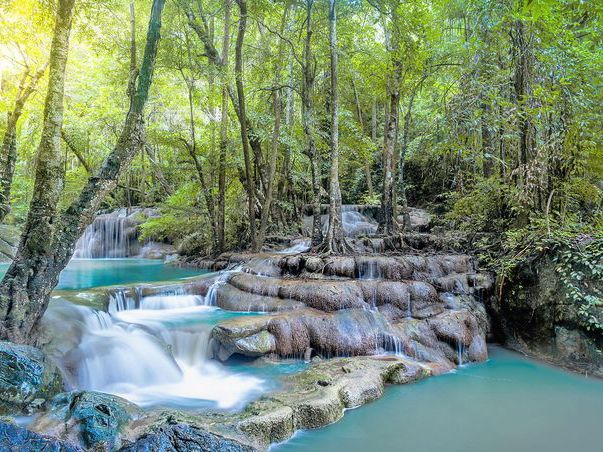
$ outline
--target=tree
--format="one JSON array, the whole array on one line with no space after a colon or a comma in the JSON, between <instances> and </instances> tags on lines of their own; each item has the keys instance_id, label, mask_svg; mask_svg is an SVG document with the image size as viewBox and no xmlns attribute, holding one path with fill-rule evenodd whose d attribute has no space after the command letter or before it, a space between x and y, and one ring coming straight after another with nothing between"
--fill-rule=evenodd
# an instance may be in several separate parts
<instances>
[{"instance_id":1,"label":"tree","mask_svg":"<svg viewBox=\"0 0 603 452\"><path fill-rule=\"evenodd\" d=\"M50 294L58 282L59 275L72 257L76 241L91 222L102 200L117 184L119 176L144 144L144 118L143 113L152 81L158 44L160 39L161 17L165 0L153 0L144 55L136 86L121 134L113 150L105 159L100 169L89 179L77 198L62 214L58 211L61 189L64 182L60 149L65 73L73 14L74 0L59 0L53 41L50 55L48 91L45 106L45 120L37 157L36 180L28 217L15 258L0 284L0 338L20 343L34 343L37 338L37 326L48 305Z\"/></svg>"},{"instance_id":2,"label":"tree","mask_svg":"<svg viewBox=\"0 0 603 452\"><path fill-rule=\"evenodd\" d=\"M302 116L303 128L307 143L306 148L306 155L310 161L311 169L312 199L312 225L311 240L312 246L317 246L322 243L322 234L321 211L320 201L321 197L320 174L316 145L314 112L312 96L316 74L316 65L312 51L312 38L313 32L312 23L312 12L314 0L306 0L306 30L304 42L302 66Z\"/></svg>"},{"instance_id":3,"label":"tree","mask_svg":"<svg viewBox=\"0 0 603 452\"><path fill-rule=\"evenodd\" d=\"M39 70L32 74L28 66L22 76L12 111L7 112L7 121L3 139L0 157L0 223L2 223L7 215L10 211L10 195L17 157L17 124L23 112L23 108L28 99L34 92L40 79L46 71L47 64L44 64Z\"/></svg>"},{"instance_id":4,"label":"tree","mask_svg":"<svg viewBox=\"0 0 603 452\"><path fill-rule=\"evenodd\" d=\"M342 203L340 186L339 181L339 111L338 80L337 29L335 0L330 0L329 5L329 25L330 75L331 87L330 98L331 118L330 165L329 183L330 188L329 195L329 214L328 229L320 248L323 252L340 254L350 250L349 246L345 238L342 223Z\"/></svg>"}]
</instances>

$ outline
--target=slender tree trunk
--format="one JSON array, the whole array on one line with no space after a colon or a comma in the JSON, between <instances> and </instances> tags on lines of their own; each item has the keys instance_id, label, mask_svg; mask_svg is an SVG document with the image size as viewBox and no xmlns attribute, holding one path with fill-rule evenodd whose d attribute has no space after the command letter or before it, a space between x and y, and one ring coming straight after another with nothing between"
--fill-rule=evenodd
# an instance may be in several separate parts
<instances>
[{"instance_id":1,"label":"slender tree trunk","mask_svg":"<svg viewBox=\"0 0 603 452\"><path fill-rule=\"evenodd\" d=\"M329 219L327 233L320 248L325 252L330 253L343 253L350 250L345 238L342 223L342 201L339 180L339 120L338 73L338 68L336 14L336 0L329 0L329 25L331 84L330 102L331 114L331 137L330 176L329 209Z\"/></svg>"},{"instance_id":2,"label":"slender tree trunk","mask_svg":"<svg viewBox=\"0 0 603 452\"><path fill-rule=\"evenodd\" d=\"M491 109L487 102L484 102L482 106L481 131L482 152L483 164L482 168L484 177L487 178L493 174L494 165L493 164L494 142L493 134L491 131L489 122Z\"/></svg>"},{"instance_id":3,"label":"slender tree trunk","mask_svg":"<svg viewBox=\"0 0 603 452\"><path fill-rule=\"evenodd\" d=\"M17 134L17 123L22 114L25 103L35 90L40 79L43 75L46 69L48 64L45 64L42 68L33 75L29 81L30 74L28 69L24 74L20 83L17 96L12 111L8 113L5 133L3 138L0 159L0 223L2 223L7 215L10 211L10 196L17 158L17 148L16 144Z\"/></svg>"},{"instance_id":4,"label":"slender tree trunk","mask_svg":"<svg viewBox=\"0 0 603 452\"><path fill-rule=\"evenodd\" d=\"M374 96L372 104L371 121L371 138L374 144L375 143L377 142L377 98L375 97Z\"/></svg>"},{"instance_id":5,"label":"slender tree trunk","mask_svg":"<svg viewBox=\"0 0 603 452\"><path fill-rule=\"evenodd\" d=\"M353 90L357 117L361 130L366 134L366 128L364 123L362 110L357 88L353 77L351 81ZM371 199L373 195L373 187L371 171L371 164L372 160L369 155L369 157L364 159L363 166L367 188L368 195Z\"/></svg>"},{"instance_id":6,"label":"slender tree trunk","mask_svg":"<svg viewBox=\"0 0 603 452\"><path fill-rule=\"evenodd\" d=\"M221 64L224 70L222 82L223 84L221 94L221 112L219 156L218 193L218 252L223 252L225 247L225 207L226 185L226 163L228 144L228 91L226 77L226 72L228 67L228 63L230 40L230 22L231 0L225 0L224 25L224 33L222 43L222 55Z\"/></svg>"},{"instance_id":7,"label":"slender tree trunk","mask_svg":"<svg viewBox=\"0 0 603 452\"><path fill-rule=\"evenodd\" d=\"M289 141L286 146L279 180L278 193L278 199L285 201L291 201L290 193L293 186L293 182L291 172L291 165L292 147ZM293 63L290 56L288 64L288 80L290 86L286 88L285 115L285 127L290 136L292 133L292 129L294 113L294 102L292 85L293 83ZM283 209L279 209L281 222L284 226L291 215L286 215Z\"/></svg>"},{"instance_id":8,"label":"slender tree trunk","mask_svg":"<svg viewBox=\"0 0 603 452\"><path fill-rule=\"evenodd\" d=\"M37 324L46 310L51 292L57 284L59 275L72 257L76 242L93 218L105 196L116 187L118 179L123 170L133 159L143 140L143 110L147 100L152 78L160 34L161 16L165 0L154 0L151 13L144 56L135 94L130 105L122 132L113 150L104 161L100 170L89 179L77 198L61 215L57 214L61 186L63 182L60 147L65 71L74 0L59 0L54 38L51 49L49 85L45 108L45 121L38 153L35 186L27 222L14 260L0 284L0 338L22 343L35 343L37 336Z\"/></svg>"},{"instance_id":9,"label":"slender tree trunk","mask_svg":"<svg viewBox=\"0 0 603 452\"><path fill-rule=\"evenodd\" d=\"M410 216L406 191L405 168L406 157L408 150L408 146L410 135L410 126L412 115L412 111L417 92L422 81L421 81L412 92L409 100L408 109L405 115L404 120L402 142L399 159L399 185L402 208L403 221L402 225L402 229L405 230L409 229L410 225Z\"/></svg>"},{"instance_id":10,"label":"slender tree trunk","mask_svg":"<svg viewBox=\"0 0 603 452\"><path fill-rule=\"evenodd\" d=\"M237 0L240 12L239 24L235 52L235 74L238 103L241 136L245 167L245 183L248 195L248 203L249 231L252 251L257 251L258 247L256 233L255 210L255 203L256 199L255 190L255 180L250 155L247 124L245 97L243 83L243 63L242 48L246 30L247 18L247 7L246 0Z\"/></svg>"},{"instance_id":11,"label":"slender tree trunk","mask_svg":"<svg viewBox=\"0 0 603 452\"><path fill-rule=\"evenodd\" d=\"M312 23L312 11L314 0L306 0L306 34L304 43L303 60L302 106L302 112L303 128L307 143L306 153L310 161L311 169L312 193L312 237L311 242L313 247L322 244L322 228L320 199L321 201L320 171L318 161L318 155L316 147L314 110L313 105L312 94L314 86L316 68L312 51L311 40L313 32Z\"/></svg>"},{"instance_id":12,"label":"slender tree trunk","mask_svg":"<svg viewBox=\"0 0 603 452\"><path fill-rule=\"evenodd\" d=\"M402 66L400 61L395 58L394 65L394 72L390 90L389 103L389 113L387 119L384 140L383 167L383 190L381 204L380 229L384 232L391 233L396 231L396 221L394 217L395 208L394 203L394 157L395 147L398 137L399 106L400 96L399 86L400 82Z\"/></svg>"},{"instance_id":13,"label":"slender tree trunk","mask_svg":"<svg viewBox=\"0 0 603 452\"><path fill-rule=\"evenodd\" d=\"M271 152L268 170L266 191L264 202L262 205L260 226L256 245L260 250L264 243L270 215L274 188L275 184L277 159L280 135L281 115L282 108L280 81L281 65L284 58L284 39L279 41L276 64L274 69L273 98L273 103L274 125L271 144ZM281 36L284 32L290 6L289 2L285 7L282 19L280 30Z\"/></svg>"},{"instance_id":14,"label":"slender tree trunk","mask_svg":"<svg viewBox=\"0 0 603 452\"><path fill-rule=\"evenodd\" d=\"M195 167L204 197L212 230L212 238L214 250L217 246L217 225L215 213L214 199L206 181L205 171L203 166L197 155L196 136L196 130L194 118L194 111L193 92L194 86L192 80L187 80L182 70L182 75L187 86L189 109L189 122L191 137L191 143L186 143L185 146Z\"/></svg>"},{"instance_id":15,"label":"slender tree trunk","mask_svg":"<svg viewBox=\"0 0 603 452\"><path fill-rule=\"evenodd\" d=\"M521 20L517 20L511 33L514 59L514 81L515 101L517 106L518 116L519 145L518 158L519 171L518 176L519 185L524 185L526 176L526 168L533 151L533 128L528 109L531 69L532 64L531 47L531 38L526 30L526 24Z\"/></svg>"}]
</instances>

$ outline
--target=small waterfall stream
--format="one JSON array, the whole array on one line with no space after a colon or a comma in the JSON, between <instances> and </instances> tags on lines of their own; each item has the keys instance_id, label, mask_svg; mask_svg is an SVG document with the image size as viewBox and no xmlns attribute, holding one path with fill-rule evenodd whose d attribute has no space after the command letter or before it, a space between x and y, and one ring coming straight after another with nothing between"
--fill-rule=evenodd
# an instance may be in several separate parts
<instances>
[{"instance_id":1,"label":"small waterfall stream","mask_svg":"<svg viewBox=\"0 0 603 452\"><path fill-rule=\"evenodd\" d=\"M136 228L137 224L126 209L119 209L111 213L98 215L90 226L87 227L84 233L77 243L74 258L123 258L137 255L140 249L140 246L137 239L138 234Z\"/></svg>"},{"instance_id":2,"label":"small waterfall stream","mask_svg":"<svg viewBox=\"0 0 603 452\"><path fill-rule=\"evenodd\" d=\"M376 233L378 227L378 223L374 218L370 217L362 207L357 205L342 205L342 226L346 237L355 238L364 235L371 235ZM303 220L306 235L310 236L312 228L312 216L305 216ZM321 219L323 234L327 233L329 214L322 214Z\"/></svg>"},{"instance_id":3,"label":"small waterfall stream","mask_svg":"<svg viewBox=\"0 0 603 452\"><path fill-rule=\"evenodd\" d=\"M59 362L73 388L101 391L118 395L142 406L162 404L183 407L206 405L227 409L237 407L265 389L265 381L255 377L231 372L223 365L211 359L211 330L215 324L230 314L208 304L210 296L206 297L181 293L164 293L145 297L138 292L119 290L111 296L108 313L60 300L53 300L44 319L45 325L52 330L58 328L69 331L74 334L63 334L54 346L60 356Z\"/></svg>"}]
</instances>

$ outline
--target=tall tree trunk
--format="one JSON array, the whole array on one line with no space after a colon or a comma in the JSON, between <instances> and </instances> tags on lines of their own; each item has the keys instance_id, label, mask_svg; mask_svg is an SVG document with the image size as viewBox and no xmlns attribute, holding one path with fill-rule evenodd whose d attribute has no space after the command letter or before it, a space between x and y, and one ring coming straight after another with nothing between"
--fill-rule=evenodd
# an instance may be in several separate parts
<instances>
[{"instance_id":1,"label":"tall tree trunk","mask_svg":"<svg viewBox=\"0 0 603 452\"><path fill-rule=\"evenodd\" d=\"M403 218L402 229L406 230L410 228L410 216L406 191L405 168L406 157L408 150L408 145L410 137L410 126L412 115L412 111L415 99L420 85L425 78L425 76L412 92L409 100L408 109L404 117L403 133L399 159L399 188L402 207L402 212Z\"/></svg>"},{"instance_id":2,"label":"tall tree trunk","mask_svg":"<svg viewBox=\"0 0 603 452\"><path fill-rule=\"evenodd\" d=\"M217 249L217 225L215 213L214 200L211 192L206 180L205 171L203 165L197 156L196 135L196 130L194 118L194 105L193 96L194 84L193 80L187 80L182 70L182 76L185 80L187 87L189 110L189 123L191 138L191 143L185 142L185 146L195 167L204 197L212 230L213 249Z\"/></svg>"},{"instance_id":3,"label":"tall tree trunk","mask_svg":"<svg viewBox=\"0 0 603 452\"><path fill-rule=\"evenodd\" d=\"M401 62L395 58L394 63L394 72L390 90L389 103L389 109L386 124L386 129L384 139L383 166L383 190L381 202L380 229L384 232L391 233L396 231L396 220L394 217L395 208L394 203L394 154L398 136L399 109L400 93L399 87L402 68Z\"/></svg>"},{"instance_id":4,"label":"tall tree trunk","mask_svg":"<svg viewBox=\"0 0 603 452\"><path fill-rule=\"evenodd\" d=\"M76 200L59 216L57 209L63 178L61 167L60 142L62 121L64 77L74 0L60 0L50 58L49 87L45 106L44 127L38 152L36 178L28 219L14 260L0 284L0 338L22 343L35 343L37 336L37 324L46 310L51 292L57 284L59 275L72 257L76 242L93 218L105 196L116 187L119 176L131 161L143 143L144 125L143 110L147 100L152 78L160 34L161 16L165 0L154 0L151 13L144 56L137 85L123 129L113 150L105 159L99 171L89 179Z\"/></svg>"},{"instance_id":5,"label":"tall tree trunk","mask_svg":"<svg viewBox=\"0 0 603 452\"><path fill-rule=\"evenodd\" d=\"M221 94L221 117L220 130L218 184L218 232L218 252L223 252L225 247L225 207L226 185L226 163L228 144L228 91L226 77L226 73L228 67L228 63L230 40L230 22L231 0L225 0L224 25L224 33L222 43L222 55L221 64L224 70L222 81L223 84Z\"/></svg>"},{"instance_id":6,"label":"tall tree trunk","mask_svg":"<svg viewBox=\"0 0 603 452\"><path fill-rule=\"evenodd\" d=\"M35 90L40 79L43 75L46 69L48 64L46 64L32 76L30 81L30 73L27 69L21 79L16 99L12 110L7 114L7 122L0 155L0 222L1 224L10 211L10 196L17 158L17 148L16 144L17 132L17 123L22 114L25 103Z\"/></svg>"},{"instance_id":7,"label":"tall tree trunk","mask_svg":"<svg viewBox=\"0 0 603 452\"><path fill-rule=\"evenodd\" d=\"M525 183L527 165L533 153L533 127L528 110L528 106L530 93L530 80L532 63L531 46L531 42L532 38L526 30L526 24L521 20L515 21L511 34L514 60L514 75L513 79L515 95L515 101L517 106L518 116L519 147L518 150L518 180L520 185L524 185Z\"/></svg>"},{"instance_id":8,"label":"tall tree trunk","mask_svg":"<svg viewBox=\"0 0 603 452\"><path fill-rule=\"evenodd\" d=\"M260 249L264 243L270 215L276 174L276 169L278 154L278 149L280 136L281 114L282 109L280 81L281 69L281 65L284 58L284 47L285 41L280 39L278 48L273 85L273 103L274 125L271 143L271 152L268 169L265 197L261 212L260 226L256 246ZM284 10L280 30L281 36L284 32L290 6L288 2Z\"/></svg>"},{"instance_id":9,"label":"tall tree trunk","mask_svg":"<svg viewBox=\"0 0 603 452\"><path fill-rule=\"evenodd\" d=\"M255 188L255 180L250 155L247 124L245 97L243 83L243 63L242 48L246 30L247 18L247 7L246 0L237 0L240 13L239 24L235 52L235 71L236 89L237 93L241 136L245 167L245 184L247 189L249 225L249 231L252 251L257 251L258 247L256 233L255 210L256 193Z\"/></svg>"},{"instance_id":10,"label":"tall tree trunk","mask_svg":"<svg viewBox=\"0 0 603 452\"><path fill-rule=\"evenodd\" d=\"M278 199L285 201L290 201L290 195L293 184L291 169L291 165L292 147L289 139L286 145L279 181L278 192ZM286 88L285 115L285 127L290 137L292 135L292 131L294 112L294 101L292 83L293 85L293 62L290 55L288 63L288 75L289 87ZM279 209L280 217L282 224L285 225L290 216L285 214L284 209Z\"/></svg>"},{"instance_id":11,"label":"tall tree trunk","mask_svg":"<svg viewBox=\"0 0 603 452\"><path fill-rule=\"evenodd\" d=\"M329 219L327 233L320 248L327 253L343 253L350 250L345 238L342 223L342 201L339 180L339 120L338 116L339 112L338 81L338 68L336 14L336 0L329 0L329 27L331 83L330 103L331 115L331 125L330 180L329 205Z\"/></svg>"},{"instance_id":12,"label":"tall tree trunk","mask_svg":"<svg viewBox=\"0 0 603 452\"><path fill-rule=\"evenodd\" d=\"M483 177L488 178L493 174L494 164L493 158L494 146L494 137L489 125L491 109L490 105L486 101L482 105L481 131L482 157L483 161L482 166Z\"/></svg>"},{"instance_id":13,"label":"tall tree trunk","mask_svg":"<svg viewBox=\"0 0 603 452\"><path fill-rule=\"evenodd\" d=\"M321 244L323 239L322 234L321 211L320 201L321 197L320 174L315 134L316 128L314 114L312 95L316 73L316 68L312 51L311 40L313 32L312 23L312 11L314 0L306 0L306 32L304 44L303 59L302 110L302 114L303 128L307 143L306 153L310 161L311 168L312 196L312 246L317 246Z\"/></svg>"},{"instance_id":14,"label":"tall tree trunk","mask_svg":"<svg viewBox=\"0 0 603 452\"><path fill-rule=\"evenodd\" d=\"M351 81L353 90L355 104L357 117L361 130L365 133L367 133L363 118L362 110L358 92L354 79L353 77ZM368 158L363 159L363 167L365 175L365 180L367 187L368 196L372 199L373 193L373 187L371 171L371 165L372 159L370 155Z\"/></svg>"}]
</instances>

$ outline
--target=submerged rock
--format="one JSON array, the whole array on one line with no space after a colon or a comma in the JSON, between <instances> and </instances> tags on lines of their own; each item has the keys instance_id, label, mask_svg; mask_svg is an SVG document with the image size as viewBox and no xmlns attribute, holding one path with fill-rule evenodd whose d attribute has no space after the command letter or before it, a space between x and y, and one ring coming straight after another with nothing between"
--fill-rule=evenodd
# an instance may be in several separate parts
<instances>
[{"instance_id":1,"label":"submerged rock","mask_svg":"<svg viewBox=\"0 0 603 452\"><path fill-rule=\"evenodd\" d=\"M342 417L345 409L357 407L381 397L386 383L408 383L429 376L431 372L429 368L409 360L395 357L372 358L368 357L340 358L313 363L309 369L298 374L285 377L283 389L268 395L249 405L244 412L232 418L238 430L266 445L288 439L296 430L321 427L334 422Z\"/></svg>"},{"instance_id":2,"label":"submerged rock","mask_svg":"<svg viewBox=\"0 0 603 452\"><path fill-rule=\"evenodd\" d=\"M79 444L87 448L100 446L112 449L120 446L121 441L120 434L129 423L138 417L141 413L137 406L119 397L105 393L82 391L76 391L60 394L53 399L50 411L34 421L30 428L35 431L51 435L72 443Z\"/></svg>"},{"instance_id":3,"label":"submerged rock","mask_svg":"<svg viewBox=\"0 0 603 452\"><path fill-rule=\"evenodd\" d=\"M166 424L154 428L152 432L144 434L135 441L121 448L120 452L153 452L157 451L168 452L195 452L199 451L216 452L252 452L256 449L238 442L207 431L195 426L184 424L178 424L172 425Z\"/></svg>"},{"instance_id":4,"label":"submerged rock","mask_svg":"<svg viewBox=\"0 0 603 452\"><path fill-rule=\"evenodd\" d=\"M56 452L77 452L84 451L80 447L64 442L52 437L39 434L18 426L0 421L0 450L14 452L37 452L41 451Z\"/></svg>"},{"instance_id":5,"label":"submerged rock","mask_svg":"<svg viewBox=\"0 0 603 452\"><path fill-rule=\"evenodd\" d=\"M15 344L7 341L0 341L0 414L16 413L34 411L43 406L48 399L63 390L63 381L58 369L48 359L41 350L31 346Z\"/></svg>"}]
</instances>

